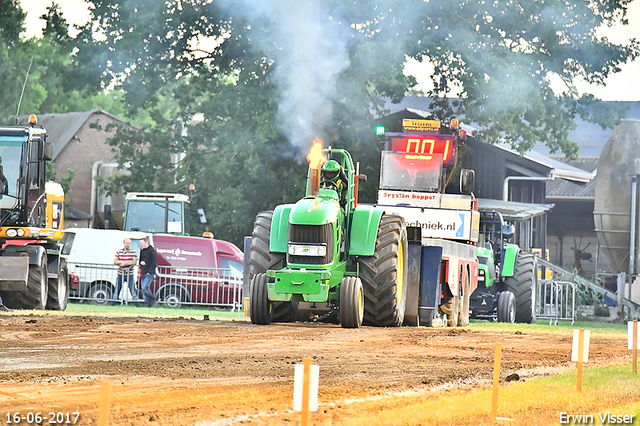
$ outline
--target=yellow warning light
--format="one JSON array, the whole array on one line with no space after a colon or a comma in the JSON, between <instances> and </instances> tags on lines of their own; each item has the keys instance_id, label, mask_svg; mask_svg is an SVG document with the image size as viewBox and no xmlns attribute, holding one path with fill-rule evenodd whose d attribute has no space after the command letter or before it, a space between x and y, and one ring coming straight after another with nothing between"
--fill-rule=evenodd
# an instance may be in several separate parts
<instances>
[{"instance_id":1,"label":"yellow warning light","mask_svg":"<svg viewBox=\"0 0 640 426\"><path fill-rule=\"evenodd\" d=\"M457 129L459 124L457 119L452 119L451 122L450 127L455 129L456 127Z\"/></svg>"},{"instance_id":2,"label":"yellow warning light","mask_svg":"<svg viewBox=\"0 0 640 426\"><path fill-rule=\"evenodd\" d=\"M31 114L29 117L29 124L33 125L36 124L37 124L37 116L35 114Z\"/></svg>"},{"instance_id":3,"label":"yellow warning light","mask_svg":"<svg viewBox=\"0 0 640 426\"><path fill-rule=\"evenodd\" d=\"M206 231L204 231L202 236L205 238L209 238L213 239L214 238L214 234L212 232Z\"/></svg>"}]
</instances>

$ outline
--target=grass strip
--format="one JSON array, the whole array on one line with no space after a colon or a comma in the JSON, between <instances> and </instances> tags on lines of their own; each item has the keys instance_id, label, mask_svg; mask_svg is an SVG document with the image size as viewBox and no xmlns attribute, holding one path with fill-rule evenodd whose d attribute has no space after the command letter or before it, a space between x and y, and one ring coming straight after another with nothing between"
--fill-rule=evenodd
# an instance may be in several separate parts
<instances>
[{"instance_id":1,"label":"grass strip","mask_svg":"<svg viewBox=\"0 0 640 426\"><path fill-rule=\"evenodd\" d=\"M135 317L141 316L146 317L177 318L202 320L206 314L212 320L248 320L244 315L244 310L219 309L210 307L184 307L180 309L164 307L160 305L156 308L146 308L142 302L140 307L136 307L135 304L123 305L100 305L84 303L78 303L70 302L64 312L55 311L21 310L15 312L23 314L46 315L85 315L108 316Z\"/></svg>"},{"instance_id":2,"label":"grass strip","mask_svg":"<svg viewBox=\"0 0 640 426\"><path fill-rule=\"evenodd\" d=\"M491 388L488 382L478 388L430 391L419 396L399 397L395 396L383 400L358 402L347 407L341 403L342 415L341 426L360 426L383 425L388 426L435 425L489 425L502 424L521 425L600 424L615 424L606 420L602 423L599 417L608 414L633 416L633 424L640 425L640 376L632 373L631 364L584 369L582 393L576 391L576 371L549 377L500 384L498 404L498 420L490 418L491 404ZM563 422L569 419L581 419L586 421ZM582 417L568 418L569 415ZM624 420L620 416L615 420Z\"/></svg>"}]
</instances>

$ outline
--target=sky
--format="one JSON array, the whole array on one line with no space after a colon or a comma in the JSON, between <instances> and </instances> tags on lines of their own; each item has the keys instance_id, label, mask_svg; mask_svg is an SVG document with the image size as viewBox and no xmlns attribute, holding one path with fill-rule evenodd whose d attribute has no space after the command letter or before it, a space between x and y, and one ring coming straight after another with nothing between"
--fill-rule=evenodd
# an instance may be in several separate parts
<instances>
[{"instance_id":1,"label":"sky","mask_svg":"<svg viewBox=\"0 0 640 426\"><path fill-rule=\"evenodd\" d=\"M640 101L640 58L633 62L622 65L622 71L608 78L605 86L591 86L583 82L577 84L578 89L583 92L591 93L600 99L607 101ZM603 28L599 34L607 37L614 42L621 43L633 37L640 38L640 0L633 0L629 6L628 13L629 25L609 28ZM26 23L27 37L40 36L44 23L38 18L46 12L46 7L51 6L52 0L20 0L21 6L27 15ZM55 0L60 6L64 16L70 24L85 24L90 17L85 0ZM429 82L428 76L430 71L429 65L424 63L418 63L414 61L407 64L405 73L415 75L419 83L419 88L424 90Z\"/></svg>"}]
</instances>

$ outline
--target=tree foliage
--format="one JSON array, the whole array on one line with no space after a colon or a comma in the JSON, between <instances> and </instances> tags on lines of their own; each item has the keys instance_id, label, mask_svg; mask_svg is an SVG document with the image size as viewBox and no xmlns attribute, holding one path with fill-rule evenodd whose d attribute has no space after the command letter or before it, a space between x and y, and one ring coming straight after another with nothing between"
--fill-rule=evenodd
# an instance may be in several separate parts
<instances>
[{"instance_id":1,"label":"tree foliage","mask_svg":"<svg viewBox=\"0 0 640 426\"><path fill-rule=\"evenodd\" d=\"M569 131L574 128L574 118L579 117L611 128L622 111L608 109L589 95L579 95L575 87L576 79L603 84L606 77L619 69L619 65L638 56L638 42L634 39L626 46L616 45L596 34L596 29L603 25L612 25L619 21L625 22L627 0L566 2L559 0L517 2L497 0L492 2L476 1L451 2L441 1L425 3L419 30L419 41L411 55L417 58L425 58L436 64L433 78L434 88L428 95L438 98L450 94L454 85L463 101L441 110L441 116L458 115L480 127L475 137L492 142L504 140L523 153L532 149L535 143L542 142L553 152L561 150L569 156L577 155L576 146L567 140ZM555 94L550 85L555 79L567 87L563 93Z\"/></svg>"},{"instance_id":2,"label":"tree foliage","mask_svg":"<svg viewBox=\"0 0 640 426\"><path fill-rule=\"evenodd\" d=\"M72 61L73 46L69 34L69 26L62 14L58 5L54 3L47 9L47 13L40 18L46 22L42 37L25 40L22 36L26 15L15 0L0 0L0 88L0 122L14 124L17 111L21 114L41 113L59 113L97 109L104 109L113 114L124 114L124 99L122 90L108 93L88 89L83 81L77 78L84 65Z\"/></svg>"}]
</instances>

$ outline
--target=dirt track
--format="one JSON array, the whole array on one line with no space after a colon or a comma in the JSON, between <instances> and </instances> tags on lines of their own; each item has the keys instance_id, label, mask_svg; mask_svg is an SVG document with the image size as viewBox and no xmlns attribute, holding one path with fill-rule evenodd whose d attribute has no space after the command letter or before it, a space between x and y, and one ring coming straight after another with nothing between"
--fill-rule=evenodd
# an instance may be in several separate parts
<instances>
[{"instance_id":1,"label":"dirt track","mask_svg":"<svg viewBox=\"0 0 640 426\"><path fill-rule=\"evenodd\" d=\"M110 425L218 425L245 424L256 425L297 424L300 415L291 411L293 364L308 356L320 365L320 412L314 415L312 424L336 424L354 413L348 402L354 399L373 401L380 395L395 395L396 401L404 391L429 392L433 387L487 385L492 374L495 342L503 343L502 377L517 371L522 377L553 373L569 367L571 336L567 334L529 332L525 326L514 332L489 332L485 330L416 328L385 329L365 327L356 331L325 324L290 324L256 326L244 321L206 321L202 320L41 315L0 314L0 425L7 423L7 413L50 412L80 412L79 424L97 424L101 385L105 379L112 383ZM626 336L592 335L590 355L593 364L623 363L628 355L618 349L625 344Z\"/></svg>"}]
</instances>

